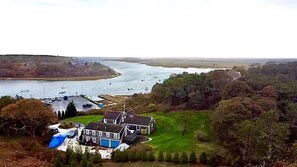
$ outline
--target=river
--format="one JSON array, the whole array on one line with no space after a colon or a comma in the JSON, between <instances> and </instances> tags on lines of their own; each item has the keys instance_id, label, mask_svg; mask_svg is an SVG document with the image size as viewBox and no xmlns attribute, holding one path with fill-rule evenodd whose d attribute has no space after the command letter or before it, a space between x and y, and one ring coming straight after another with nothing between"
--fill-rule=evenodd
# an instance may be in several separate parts
<instances>
[{"instance_id":1,"label":"river","mask_svg":"<svg viewBox=\"0 0 297 167\"><path fill-rule=\"evenodd\" d=\"M0 96L8 95L13 96L19 95L28 98L59 97L59 93L64 86L65 93L63 95L78 95L83 94L88 96L92 98L96 97L100 94L121 95L131 95L135 93L146 93L150 92L154 84L158 82L163 82L163 80L169 78L171 74L179 74L183 72L194 73L208 72L214 69L206 68L170 68L150 66L142 64L113 61L105 61L101 60L100 63L109 66L122 75L114 78L97 80L79 81L53 81L31 80L0 80Z\"/></svg>"}]
</instances>

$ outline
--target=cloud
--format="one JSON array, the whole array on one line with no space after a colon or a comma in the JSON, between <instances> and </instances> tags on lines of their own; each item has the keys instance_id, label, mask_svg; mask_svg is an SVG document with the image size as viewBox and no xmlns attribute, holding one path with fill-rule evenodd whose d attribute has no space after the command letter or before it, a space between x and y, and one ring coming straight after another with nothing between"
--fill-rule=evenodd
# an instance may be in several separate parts
<instances>
[{"instance_id":1,"label":"cloud","mask_svg":"<svg viewBox=\"0 0 297 167\"><path fill-rule=\"evenodd\" d=\"M287 8L275 1L243 0L198 0L152 0L148 1L134 0L116 0L106 1L84 0L30 0L25 3L18 0L0 2L0 15L5 17L1 19L0 36L0 53L24 53L66 55L73 56L126 56L149 57L189 56L208 57L297 57L297 50L294 45L297 36L295 19L297 15L297 10L293 8Z\"/></svg>"}]
</instances>

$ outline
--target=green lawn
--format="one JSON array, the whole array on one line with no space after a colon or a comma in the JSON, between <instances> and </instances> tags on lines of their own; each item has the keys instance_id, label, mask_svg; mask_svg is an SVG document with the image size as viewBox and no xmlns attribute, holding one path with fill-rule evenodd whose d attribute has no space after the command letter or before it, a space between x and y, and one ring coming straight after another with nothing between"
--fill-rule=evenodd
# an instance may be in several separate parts
<instances>
[{"instance_id":1,"label":"green lawn","mask_svg":"<svg viewBox=\"0 0 297 167\"><path fill-rule=\"evenodd\" d=\"M161 113L148 113L143 115L151 116L155 118L157 126L157 130L151 135L149 136L153 140L147 143L147 144L158 150L160 149L166 152L171 151L169 152L174 152L178 151L180 153L184 151L189 152L194 151L199 154L204 151L206 152L210 151L214 151L216 148L215 144L211 143L203 142L198 142L197 137L197 132L202 131L210 135L209 116L209 112L195 111L197 112L183 112ZM184 137L179 129L178 117L179 117L183 114L189 122L186 134L185 133Z\"/></svg>"},{"instance_id":2,"label":"green lawn","mask_svg":"<svg viewBox=\"0 0 297 167\"><path fill-rule=\"evenodd\" d=\"M180 153L184 151L188 152L194 151L198 154L204 151L206 152L210 151L214 151L216 149L216 145L211 142L198 142L197 137L197 132L202 131L210 135L210 131L209 118L210 112L206 111L205 112L199 111L194 111L192 112L182 112L160 113L147 113L141 115L151 116L155 118L156 122L157 130L151 135L148 137L152 138L152 141L145 143L151 146L157 151L160 149L166 152L171 151L169 152L174 152L178 151ZM87 115L85 116L79 116L71 118L65 119L64 121L80 122L86 125L91 122L96 122L102 119L103 115ZM178 118L183 114L188 122L187 131L184 136L183 136L179 128Z\"/></svg>"},{"instance_id":3,"label":"green lawn","mask_svg":"<svg viewBox=\"0 0 297 167\"><path fill-rule=\"evenodd\" d=\"M91 122L97 122L101 120L103 116L104 115L87 115L83 116L78 116L70 118L68 118L62 121L71 122L78 122L82 123L86 125Z\"/></svg>"}]
</instances>

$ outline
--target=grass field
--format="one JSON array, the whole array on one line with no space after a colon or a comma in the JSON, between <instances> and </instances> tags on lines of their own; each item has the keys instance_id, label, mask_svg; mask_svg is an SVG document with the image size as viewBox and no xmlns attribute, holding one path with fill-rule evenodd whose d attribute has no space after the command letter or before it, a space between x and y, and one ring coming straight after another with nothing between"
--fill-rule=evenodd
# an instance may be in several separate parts
<instances>
[{"instance_id":1,"label":"grass field","mask_svg":"<svg viewBox=\"0 0 297 167\"><path fill-rule=\"evenodd\" d=\"M145 143L151 146L157 151L161 149L162 151L167 152L181 152L185 151L189 153L189 152L194 151L198 154L204 151L207 152L216 150L216 145L211 142L198 142L197 135L198 131L201 131L209 135L210 135L209 119L209 112L207 111L201 112L203 111L194 111L192 112L182 112L160 113L147 113L141 115L151 116L155 118L156 122L157 130L151 135L148 137L152 138L152 141ZM88 115L84 116L78 116L73 118L65 119L65 121L80 122L84 124L88 124L90 122L95 122L102 119L103 115ZM178 118L183 114L188 122L187 131L184 136L182 134L179 128Z\"/></svg>"},{"instance_id":2,"label":"grass field","mask_svg":"<svg viewBox=\"0 0 297 167\"><path fill-rule=\"evenodd\" d=\"M210 135L209 118L209 112L200 112L184 112L162 113L149 113L144 115L152 116L156 119L157 129L153 134L149 136L153 140L147 143L147 144L151 146L156 149L160 149L166 152L170 151L171 153L176 151L180 152L184 151L189 152L194 151L199 154L204 151L207 152L214 151L216 147L214 143L208 142L198 142L197 137L197 132L202 131ZM187 131L184 136L179 129L178 117L182 116L180 115L184 115L189 124L187 127Z\"/></svg>"},{"instance_id":3,"label":"grass field","mask_svg":"<svg viewBox=\"0 0 297 167\"><path fill-rule=\"evenodd\" d=\"M78 122L82 123L86 125L91 122L97 122L102 119L103 115L87 115L83 116L78 116L70 118L68 118L62 121L71 122Z\"/></svg>"}]
</instances>

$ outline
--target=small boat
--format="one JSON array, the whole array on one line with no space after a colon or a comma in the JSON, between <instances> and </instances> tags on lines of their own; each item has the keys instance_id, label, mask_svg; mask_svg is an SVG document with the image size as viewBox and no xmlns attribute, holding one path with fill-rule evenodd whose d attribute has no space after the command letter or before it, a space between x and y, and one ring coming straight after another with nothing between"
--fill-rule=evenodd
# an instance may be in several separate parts
<instances>
[{"instance_id":1,"label":"small boat","mask_svg":"<svg viewBox=\"0 0 297 167\"><path fill-rule=\"evenodd\" d=\"M133 88L128 88L128 90L133 90Z\"/></svg>"},{"instance_id":2,"label":"small boat","mask_svg":"<svg viewBox=\"0 0 297 167\"><path fill-rule=\"evenodd\" d=\"M148 91L148 87L146 87L145 90Z\"/></svg>"},{"instance_id":3,"label":"small boat","mask_svg":"<svg viewBox=\"0 0 297 167\"><path fill-rule=\"evenodd\" d=\"M66 86L62 86L61 89L63 89L68 88Z\"/></svg>"},{"instance_id":4,"label":"small boat","mask_svg":"<svg viewBox=\"0 0 297 167\"><path fill-rule=\"evenodd\" d=\"M66 91L62 90L58 93L60 94L64 94L65 92Z\"/></svg>"},{"instance_id":5,"label":"small boat","mask_svg":"<svg viewBox=\"0 0 297 167\"><path fill-rule=\"evenodd\" d=\"M143 82L145 80L142 79L141 81Z\"/></svg>"},{"instance_id":6,"label":"small boat","mask_svg":"<svg viewBox=\"0 0 297 167\"><path fill-rule=\"evenodd\" d=\"M111 85L111 83L108 84Z\"/></svg>"},{"instance_id":7,"label":"small boat","mask_svg":"<svg viewBox=\"0 0 297 167\"><path fill-rule=\"evenodd\" d=\"M60 97L58 97L57 100L60 101L63 99Z\"/></svg>"},{"instance_id":8,"label":"small boat","mask_svg":"<svg viewBox=\"0 0 297 167\"><path fill-rule=\"evenodd\" d=\"M29 92L29 90L21 90L21 92Z\"/></svg>"}]
</instances>

